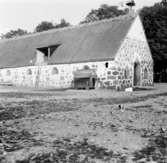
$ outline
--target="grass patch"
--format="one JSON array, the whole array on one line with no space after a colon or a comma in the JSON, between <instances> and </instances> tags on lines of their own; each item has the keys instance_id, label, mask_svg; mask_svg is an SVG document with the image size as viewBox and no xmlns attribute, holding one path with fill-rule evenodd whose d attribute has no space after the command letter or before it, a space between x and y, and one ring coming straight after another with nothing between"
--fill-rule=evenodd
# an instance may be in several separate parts
<instances>
[{"instance_id":1,"label":"grass patch","mask_svg":"<svg viewBox=\"0 0 167 163\"><path fill-rule=\"evenodd\" d=\"M100 147L96 145L88 143L87 139L77 142L71 142L71 140L69 139L64 139L62 140L55 140L52 145L54 149L53 152L44 153L32 154L27 158L23 160L19 161L16 161L16 163L24 163L37 162L35 163L41 162L54 163L58 162L67 163L96 163L97 160L100 160L100 162L110 162L113 158L119 162L121 163L126 162L126 157L121 155L122 154L114 154L113 151L108 151L106 148Z\"/></svg>"},{"instance_id":2,"label":"grass patch","mask_svg":"<svg viewBox=\"0 0 167 163\"><path fill-rule=\"evenodd\" d=\"M133 107L137 109L142 108L152 108L152 105L141 105L139 106L135 106Z\"/></svg>"},{"instance_id":3,"label":"grass patch","mask_svg":"<svg viewBox=\"0 0 167 163\"><path fill-rule=\"evenodd\" d=\"M7 105L3 107L3 111L1 108L0 121L2 121L11 120L23 118L27 117L31 117L36 115L47 114L55 112L66 112L78 110L81 106L81 104L80 103L75 101L76 102L65 100L61 100L63 101L58 100L54 100L42 101L35 100L33 101L16 102L5 104Z\"/></svg>"},{"instance_id":4,"label":"grass patch","mask_svg":"<svg viewBox=\"0 0 167 163\"><path fill-rule=\"evenodd\" d=\"M41 143L41 141L38 141L33 138L33 135L28 132L29 131L23 130L14 130L1 128L0 133L0 138L2 141L4 145L5 151L7 152L11 152L19 150L25 148L23 147L32 146L40 145Z\"/></svg>"},{"instance_id":5,"label":"grass patch","mask_svg":"<svg viewBox=\"0 0 167 163\"><path fill-rule=\"evenodd\" d=\"M152 160L157 162L158 163L163 163L167 162L167 137L160 135L153 138L150 138L148 145L144 148L139 151L134 152L134 157L133 161L135 161L135 162L140 160L144 158L148 161L152 161L149 159L153 159Z\"/></svg>"}]
</instances>

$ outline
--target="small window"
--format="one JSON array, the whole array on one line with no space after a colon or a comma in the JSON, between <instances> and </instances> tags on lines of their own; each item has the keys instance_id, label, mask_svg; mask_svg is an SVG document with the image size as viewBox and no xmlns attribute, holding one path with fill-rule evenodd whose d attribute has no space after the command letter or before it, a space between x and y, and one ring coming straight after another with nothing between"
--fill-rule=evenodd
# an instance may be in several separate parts
<instances>
[{"instance_id":1,"label":"small window","mask_svg":"<svg viewBox=\"0 0 167 163\"><path fill-rule=\"evenodd\" d=\"M59 73L57 67L54 67L52 70L52 75L55 75Z\"/></svg>"},{"instance_id":2,"label":"small window","mask_svg":"<svg viewBox=\"0 0 167 163\"><path fill-rule=\"evenodd\" d=\"M109 67L109 63L107 61L105 64L106 69L107 68Z\"/></svg>"},{"instance_id":3,"label":"small window","mask_svg":"<svg viewBox=\"0 0 167 163\"><path fill-rule=\"evenodd\" d=\"M144 70L144 79L148 79L148 71L146 67Z\"/></svg>"},{"instance_id":4,"label":"small window","mask_svg":"<svg viewBox=\"0 0 167 163\"><path fill-rule=\"evenodd\" d=\"M87 65L84 65L84 68L83 69L87 70L91 68Z\"/></svg>"},{"instance_id":5,"label":"small window","mask_svg":"<svg viewBox=\"0 0 167 163\"><path fill-rule=\"evenodd\" d=\"M9 70L7 70L6 73L7 76L10 76L11 75L11 71Z\"/></svg>"},{"instance_id":6,"label":"small window","mask_svg":"<svg viewBox=\"0 0 167 163\"><path fill-rule=\"evenodd\" d=\"M27 72L28 75L32 75L32 70L30 69L28 69Z\"/></svg>"}]
</instances>

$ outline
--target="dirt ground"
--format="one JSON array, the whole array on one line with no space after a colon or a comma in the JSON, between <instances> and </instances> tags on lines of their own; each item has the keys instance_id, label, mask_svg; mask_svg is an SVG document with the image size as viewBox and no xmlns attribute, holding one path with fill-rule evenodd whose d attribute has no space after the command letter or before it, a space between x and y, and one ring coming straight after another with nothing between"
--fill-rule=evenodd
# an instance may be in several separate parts
<instances>
[{"instance_id":1,"label":"dirt ground","mask_svg":"<svg viewBox=\"0 0 167 163\"><path fill-rule=\"evenodd\" d=\"M1 157L0 162L9 163L97 163L141 163L150 162L167 163L167 84L155 84L154 88L140 89L133 92L117 92L110 90L37 90L21 88L8 87L0 86L0 137L6 153Z\"/></svg>"}]
</instances>

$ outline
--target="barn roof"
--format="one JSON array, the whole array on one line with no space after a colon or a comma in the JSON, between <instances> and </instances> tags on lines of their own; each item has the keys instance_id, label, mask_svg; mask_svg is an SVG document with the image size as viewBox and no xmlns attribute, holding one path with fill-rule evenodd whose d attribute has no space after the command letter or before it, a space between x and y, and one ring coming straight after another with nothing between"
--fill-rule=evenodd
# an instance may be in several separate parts
<instances>
[{"instance_id":1,"label":"barn roof","mask_svg":"<svg viewBox=\"0 0 167 163\"><path fill-rule=\"evenodd\" d=\"M70 27L59 29L54 29L49 31L28 35L20 37L14 39L2 40L0 42L0 68L9 67L18 67L31 65L30 64L31 61L35 61L36 54L35 53L36 49L39 48L48 46L53 45L60 45L54 52L50 60L49 59L49 64L73 63L77 62L100 61L104 60L113 59L128 31L131 25L135 18L135 16L130 15L126 15L111 19L105 20L78 26Z\"/></svg>"}]
</instances>

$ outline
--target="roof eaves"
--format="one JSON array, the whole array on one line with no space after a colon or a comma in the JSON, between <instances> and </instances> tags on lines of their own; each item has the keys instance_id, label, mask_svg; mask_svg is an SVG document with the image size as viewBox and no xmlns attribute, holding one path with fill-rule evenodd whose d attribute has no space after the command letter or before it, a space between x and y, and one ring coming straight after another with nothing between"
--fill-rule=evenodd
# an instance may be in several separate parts
<instances>
[{"instance_id":1,"label":"roof eaves","mask_svg":"<svg viewBox=\"0 0 167 163\"><path fill-rule=\"evenodd\" d=\"M59 62L55 63L57 62L53 63L55 62L51 63L47 63L49 64L47 66L51 65L55 65L70 64L81 63L96 62L114 61L115 58L113 57L111 58L99 59L95 59L87 60L79 61L65 62ZM31 67L35 66L38 67L38 65L34 65L30 64L32 65L26 64L28 65L19 65L11 66L7 66L1 67L0 65L0 70L3 69L17 68L26 67ZM44 66L46 66L45 64Z\"/></svg>"}]
</instances>

